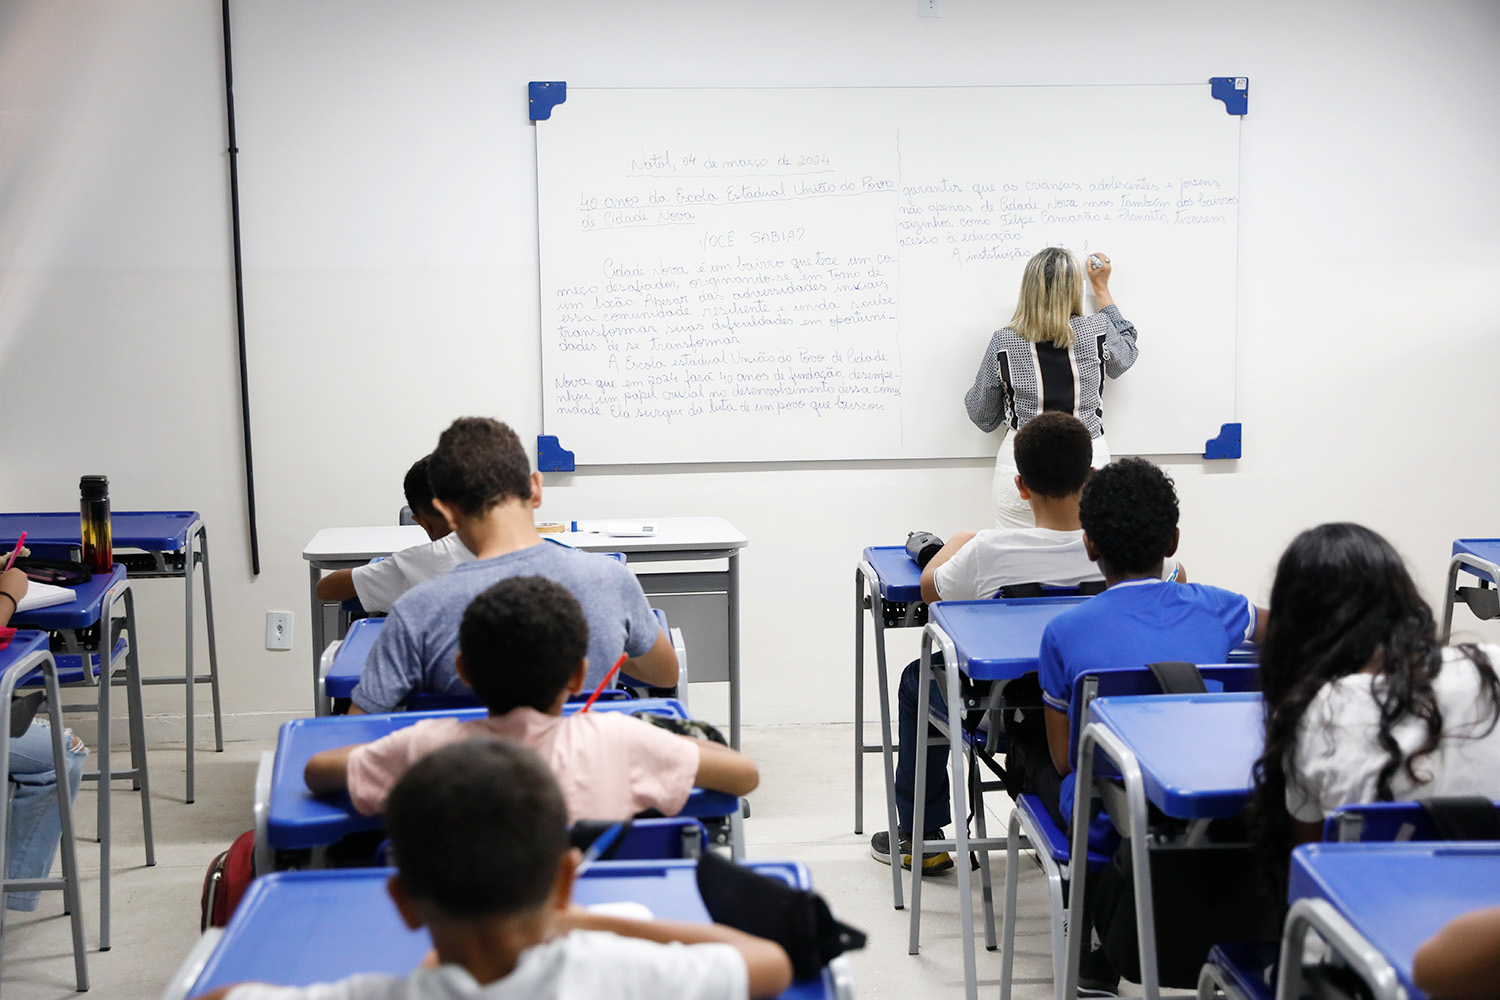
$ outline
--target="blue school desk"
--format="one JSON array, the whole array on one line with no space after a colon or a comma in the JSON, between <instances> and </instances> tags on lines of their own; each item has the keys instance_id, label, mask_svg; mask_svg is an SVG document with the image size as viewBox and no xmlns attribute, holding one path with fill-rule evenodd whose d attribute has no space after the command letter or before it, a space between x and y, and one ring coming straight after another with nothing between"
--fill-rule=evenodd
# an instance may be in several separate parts
<instances>
[{"instance_id":1,"label":"blue school desk","mask_svg":"<svg viewBox=\"0 0 1500 1000\"><path fill-rule=\"evenodd\" d=\"M930 691L935 674L932 662L933 646L939 647L943 656L951 772L950 785L955 834L952 840L924 841L922 829L912 830L914 860L930 849L955 852L967 998L974 1000L977 995L970 871L966 860L970 851L979 851L988 947L994 948L993 905L988 852L1008 846L1005 838L988 838L982 801L975 808L976 837L970 837L966 826L968 781L964 771L965 736L952 707L962 705L960 673L975 681L1009 681L1036 670L1042 635L1051 619L1089 597L1048 597L1031 599L940 602L929 607L929 621L922 634L917 720L932 718ZM922 876L913 870L909 954L918 954L920 929ZM926 760L928 727L918 723L915 760ZM917 767L913 802L925 802L926 768ZM898 841L893 817L889 834L893 845ZM899 864L891 865L899 887Z\"/></svg>"},{"instance_id":2,"label":"blue school desk","mask_svg":"<svg viewBox=\"0 0 1500 1000\"><path fill-rule=\"evenodd\" d=\"M275 851L322 849L353 833L381 829L381 818L362 816L353 807L347 795L315 797L307 788L303 776L307 761L317 752L376 740L396 730L430 718L480 719L488 714L482 708L421 712L336 716L288 721L281 727L275 752L263 754L256 781L254 805L257 871L275 870ZM698 789L691 794L682 814L697 817L738 816L740 804L732 795ZM647 711L687 719L687 712L674 699L642 699L632 701L596 702L590 711ZM733 841L737 853L743 840L735 820ZM569 715L582 705L568 705L563 710Z\"/></svg>"},{"instance_id":3,"label":"blue school desk","mask_svg":"<svg viewBox=\"0 0 1500 1000\"><path fill-rule=\"evenodd\" d=\"M3 877L9 872L8 810L0 809L0 892L60 890L64 893L64 908L70 918L77 991L89 989L82 915L82 905L72 817L72 804L65 779L56 783L60 820L61 878L13 879ZM0 705L9 707L17 686L25 678L38 674L45 684L47 717L52 735L52 760L56 775L66 776L66 755L64 747L64 726L56 662L49 650L49 637L42 631L18 631L0 653ZM10 766L9 739L0 740L0 789L9 789ZM0 906L0 933L3 933L4 908Z\"/></svg>"},{"instance_id":4,"label":"blue school desk","mask_svg":"<svg viewBox=\"0 0 1500 1000\"><path fill-rule=\"evenodd\" d=\"M1316 932L1367 983L1376 1000L1415 1000L1424 996L1412 983L1412 959L1417 948L1459 914L1496 905L1496 887L1500 885L1500 843L1457 843L1361 844L1306 844L1292 853L1288 898L1291 905L1283 937L1277 998L1295 998L1305 995L1306 973L1303 944L1309 930Z\"/></svg>"},{"instance_id":5,"label":"blue school desk","mask_svg":"<svg viewBox=\"0 0 1500 1000\"><path fill-rule=\"evenodd\" d=\"M370 652L386 621L384 617L358 619L352 623L344 638L330 643L323 656L320 665L315 714L321 716L330 714L332 699L349 698L357 685ZM682 673L679 688L685 694L687 687L687 663L686 650L680 629L671 628L664 612L659 609L653 609L662 630L671 639ZM680 699L686 706L686 698Z\"/></svg>"},{"instance_id":6,"label":"blue school desk","mask_svg":"<svg viewBox=\"0 0 1500 1000\"><path fill-rule=\"evenodd\" d=\"M1447 576L1442 624L1439 638L1446 643L1451 635L1453 611L1456 600L1463 600L1481 621L1500 616L1500 597L1496 594L1500 585L1500 539L1459 539L1454 542ZM1458 588L1458 576L1462 572L1477 578L1478 587Z\"/></svg>"},{"instance_id":7,"label":"blue school desk","mask_svg":"<svg viewBox=\"0 0 1500 1000\"><path fill-rule=\"evenodd\" d=\"M77 670L61 670L61 683L97 688L97 705L63 706L65 710L95 713L98 720L98 740L94 752L100 765L97 772L85 772L84 779L98 782L98 832L100 848L100 950L110 948L110 866L112 782L129 778L139 785L147 867L155 864L142 689L137 643L138 638L131 587L124 565L116 564L109 574L95 574L89 582L74 587L75 601L14 614L12 624L19 628L31 628L60 633L71 657L77 656ZM130 637L125 649L124 687L126 691L132 768L125 770L111 768L111 692L115 675L114 659L118 652L115 606L124 603L124 632ZM96 651L80 640L79 632L100 624ZM35 672L22 683L36 684L41 676Z\"/></svg>"},{"instance_id":8,"label":"blue school desk","mask_svg":"<svg viewBox=\"0 0 1500 1000\"><path fill-rule=\"evenodd\" d=\"M117 561L125 565L129 579L181 579L184 584L184 670L181 676L142 676L142 685L182 684L185 688L186 802L194 802L195 685L210 684L216 751L223 751L222 717L206 528L199 513L191 511L116 511L111 513L111 533ZM10 549L23 531L27 532L27 547L81 548L81 524L78 512L0 514L0 551ZM209 658L209 673L197 674L194 667L194 577L200 563Z\"/></svg>"},{"instance_id":9,"label":"blue school desk","mask_svg":"<svg viewBox=\"0 0 1500 1000\"><path fill-rule=\"evenodd\" d=\"M1080 737L1072 831L1072 856L1081 857L1087 846L1088 822L1094 779L1102 770L1096 756L1116 768L1124 783L1127 829L1135 849L1132 856L1143 994L1148 1000L1159 998L1149 850L1139 848L1147 843L1148 801L1173 818L1196 821L1188 836L1189 844L1210 819L1236 816L1243 810L1252 787L1252 768L1262 749L1262 700L1260 694L1223 693L1194 695L1154 695L1098 698L1090 703L1087 722ZM1069 935L1065 999L1074 1000L1077 994L1082 935ZM1084 927L1085 886L1082 880L1074 880L1069 901L1069 927Z\"/></svg>"},{"instance_id":10,"label":"blue school desk","mask_svg":"<svg viewBox=\"0 0 1500 1000\"><path fill-rule=\"evenodd\" d=\"M330 871L274 873L256 880L224 930L211 929L201 938L164 993L164 1000L180 1000L237 982L267 980L283 985L306 985L337 980L357 972L409 975L432 947L427 930L408 931L387 895L385 886L392 869L357 869ZM707 923L708 917L696 888L694 862L601 862L581 874L574 886L573 901L586 905L627 901L643 903L660 919ZM840 957L816 979L796 983L782 996L799 1000L848 1000L852 997L847 959ZM799 887L809 887L807 871L799 862L749 862L750 867Z\"/></svg>"},{"instance_id":11,"label":"blue school desk","mask_svg":"<svg viewBox=\"0 0 1500 1000\"><path fill-rule=\"evenodd\" d=\"M901 545L866 547L856 568L854 673L855 793L855 834L863 833L863 792L864 754L881 752L884 770L888 819L896 813L892 791L894 782L885 628L924 625L926 618L920 592L920 570ZM864 613L870 613L874 629L874 642L881 713L881 739L879 743L866 743L864 736L864 686L865 682ZM901 906L897 879L897 908Z\"/></svg>"}]
</instances>

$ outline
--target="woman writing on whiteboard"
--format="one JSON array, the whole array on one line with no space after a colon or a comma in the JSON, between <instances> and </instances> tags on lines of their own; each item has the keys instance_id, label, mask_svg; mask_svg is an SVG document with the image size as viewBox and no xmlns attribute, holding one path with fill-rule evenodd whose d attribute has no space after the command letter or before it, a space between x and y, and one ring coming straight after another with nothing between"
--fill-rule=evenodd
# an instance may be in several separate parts
<instances>
[{"instance_id":1,"label":"woman writing on whiteboard","mask_svg":"<svg viewBox=\"0 0 1500 1000\"><path fill-rule=\"evenodd\" d=\"M1105 378L1116 378L1131 367L1138 355L1135 327L1120 314L1107 287L1112 261L1099 251L1089 256L1087 274L1100 311L1083 317L1084 268L1069 250L1052 246L1029 260L1022 279L1019 302L1009 325L993 334L972 387L964 399L972 423L987 432L1004 427L1006 432L998 450L992 490L997 528L1035 527L1032 511L1018 491L1011 433L1040 412L1060 411L1072 414L1089 429L1093 442L1093 467L1100 468L1111 460L1103 434L1102 392Z\"/></svg>"}]
</instances>

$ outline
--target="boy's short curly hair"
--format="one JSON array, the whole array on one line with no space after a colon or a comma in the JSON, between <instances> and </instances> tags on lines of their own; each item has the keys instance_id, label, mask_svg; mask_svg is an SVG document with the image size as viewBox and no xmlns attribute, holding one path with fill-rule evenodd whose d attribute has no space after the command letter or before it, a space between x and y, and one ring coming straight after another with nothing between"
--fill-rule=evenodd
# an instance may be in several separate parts
<instances>
[{"instance_id":1,"label":"boy's short curly hair","mask_svg":"<svg viewBox=\"0 0 1500 1000\"><path fill-rule=\"evenodd\" d=\"M535 753L510 740L475 738L445 747L419 760L395 785L387 805L386 828L399 877L412 899L427 902L448 917L463 919L523 913L543 907L551 894L561 859L569 848L565 802L551 770Z\"/></svg>"},{"instance_id":2,"label":"boy's short curly hair","mask_svg":"<svg viewBox=\"0 0 1500 1000\"><path fill-rule=\"evenodd\" d=\"M1014 448L1016 468L1028 490L1042 497L1057 498L1070 496L1082 488L1089 475L1092 462L1092 441L1088 429L1073 415L1059 411L1048 411L1040 414L1025 423L1016 434Z\"/></svg>"},{"instance_id":3,"label":"boy's short curly hair","mask_svg":"<svg viewBox=\"0 0 1500 1000\"><path fill-rule=\"evenodd\" d=\"M464 417L454 421L441 435L437 447L429 457L427 474L433 496L474 518L509 499L527 500L531 497L530 461L518 437L509 426L492 418Z\"/></svg>"},{"instance_id":4,"label":"boy's short curly hair","mask_svg":"<svg viewBox=\"0 0 1500 1000\"><path fill-rule=\"evenodd\" d=\"M1081 525L1098 552L1099 562L1116 574L1143 574L1149 572L1163 560L1173 543L1178 524L1179 510L1178 499L1172 479L1157 466L1143 458L1131 457L1114 462L1093 472L1083 490L1079 514Z\"/></svg>"}]
</instances>

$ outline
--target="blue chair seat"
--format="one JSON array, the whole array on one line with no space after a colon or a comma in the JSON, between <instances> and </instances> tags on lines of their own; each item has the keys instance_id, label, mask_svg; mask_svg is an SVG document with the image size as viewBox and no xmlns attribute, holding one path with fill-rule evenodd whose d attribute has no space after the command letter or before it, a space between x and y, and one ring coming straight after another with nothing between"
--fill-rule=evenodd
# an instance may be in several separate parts
<instances>
[{"instance_id":1,"label":"blue chair seat","mask_svg":"<svg viewBox=\"0 0 1500 1000\"><path fill-rule=\"evenodd\" d=\"M1275 992L1276 970L1279 954L1279 942L1225 942L1211 947L1206 961L1221 970L1224 979L1239 993L1242 1000L1272 1000Z\"/></svg>"},{"instance_id":2,"label":"blue chair seat","mask_svg":"<svg viewBox=\"0 0 1500 1000\"><path fill-rule=\"evenodd\" d=\"M56 663L59 684L64 686L81 683L90 678L97 678L100 671L100 662L98 654L58 653L53 656ZM42 669L38 668L29 673L19 682L18 687L43 687ZM116 641L112 654L112 661L123 666L127 643L126 638L122 637ZM90 674L85 675L85 662L87 662Z\"/></svg>"},{"instance_id":3,"label":"blue chair seat","mask_svg":"<svg viewBox=\"0 0 1500 1000\"><path fill-rule=\"evenodd\" d=\"M1032 845L1034 849L1046 851L1051 859L1060 865L1068 864L1070 860L1070 844L1067 834L1052 819L1045 806L1037 795L1028 793L1018 797L1014 807L1024 810L1038 833L1042 835L1043 843ZM1097 870L1110 861L1110 855L1089 851L1088 863L1090 870Z\"/></svg>"}]
</instances>

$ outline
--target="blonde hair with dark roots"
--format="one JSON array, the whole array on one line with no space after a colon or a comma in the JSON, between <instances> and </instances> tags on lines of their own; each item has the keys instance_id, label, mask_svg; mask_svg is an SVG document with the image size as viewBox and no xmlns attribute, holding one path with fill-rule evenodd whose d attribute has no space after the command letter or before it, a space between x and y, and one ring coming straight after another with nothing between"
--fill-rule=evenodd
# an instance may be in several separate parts
<instances>
[{"instance_id":1,"label":"blonde hair with dark roots","mask_svg":"<svg viewBox=\"0 0 1500 1000\"><path fill-rule=\"evenodd\" d=\"M1082 315L1083 291L1083 276L1081 264L1070 251L1060 247L1050 247L1033 256L1025 267L1017 308L1008 326L1022 337L1034 343L1046 343L1059 348L1068 348L1072 343L1071 317Z\"/></svg>"}]
</instances>

